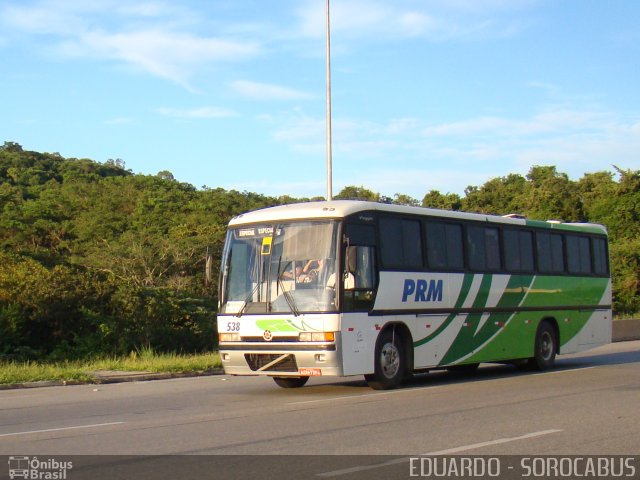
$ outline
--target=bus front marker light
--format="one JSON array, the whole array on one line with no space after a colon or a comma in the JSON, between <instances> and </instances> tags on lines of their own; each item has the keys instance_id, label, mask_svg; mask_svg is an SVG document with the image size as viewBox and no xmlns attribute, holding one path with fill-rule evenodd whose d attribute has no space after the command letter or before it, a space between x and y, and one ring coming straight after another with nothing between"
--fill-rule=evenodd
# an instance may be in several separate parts
<instances>
[{"instance_id":1,"label":"bus front marker light","mask_svg":"<svg viewBox=\"0 0 640 480\"><path fill-rule=\"evenodd\" d=\"M331 342L335 341L335 336L334 332L301 332L299 335L299 342Z\"/></svg>"},{"instance_id":2,"label":"bus front marker light","mask_svg":"<svg viewBox=\"0 0 640 480\"><path fill-rule=\"evenodd\" d=\"M312 334L309 332L301 332L299 335L299 341L302 342L310 342L312 337Z\"/></svg>"},{"instance_id":3,"label":"bus front marker light","mask_svg":"<svg viewBox=\"0 0 640 480\"><path fill-rule=\"evenodd\" d=\"M335 341L334 332L313 332L312 335L312 341L321 342L331 342Z\"/></svg>"}]
</instances>

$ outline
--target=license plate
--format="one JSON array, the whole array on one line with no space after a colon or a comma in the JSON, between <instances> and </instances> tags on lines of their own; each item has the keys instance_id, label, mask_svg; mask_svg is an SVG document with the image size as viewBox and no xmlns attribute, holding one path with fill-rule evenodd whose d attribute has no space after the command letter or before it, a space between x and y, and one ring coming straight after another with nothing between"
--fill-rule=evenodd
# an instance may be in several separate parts
<instances>
[{"instance_id":1,"label":"license plate","mask_svg":"<svg viewBox=\"0 0 640 480\"><path fill-rule=\"evenodd\" d=\"M316 368L299 368L299 369L298 373L302 376L320 376L322 375L321 370L322 369Z\"/></svg>"}]
</instances>

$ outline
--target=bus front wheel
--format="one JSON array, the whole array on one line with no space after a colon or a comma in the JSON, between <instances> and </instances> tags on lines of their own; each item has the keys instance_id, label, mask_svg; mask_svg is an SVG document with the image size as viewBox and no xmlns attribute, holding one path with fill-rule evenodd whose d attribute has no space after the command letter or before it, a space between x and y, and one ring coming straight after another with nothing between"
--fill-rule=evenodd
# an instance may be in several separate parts
<instances>
[{"instance_id":1,"label":"bus front wheel","mask_svg":"<svg viewBox=\"0 0 640 480\"><path fill-rule=\"evenodd\" d=\"M542 321L538 327L536 334L534 350L534 357L529 359L529 366L534 369L539 370L546 370L552 368L554 364L557 350L557 343L558 341L555 329L549 321Z\"/></svg>"},{"instance_id":2,"label":"bus front wheel","mask_svg":"<svg viewBox=\"0 0 640 480\"><path fill-rule=\"evenodd\" d=\"M365 375L366 381L371 388L379 390L383 390L397 387L402 381L405 375L406 363L406 358L402 343L400 334L392 330L387 330L380 335L376 345L374 361L374 374Z\"/></svg>"},{"instance_id":3,"label":"bus front wheel","mask_svg":"<svg viewBox=\"0 0 640 480\"><path fill-rule=\"evenodd\" d=\"M302 377L273 377L273 379L277 385L283 388L298 388L304 386L307 382L309 378L307 375Z\"/></svg>"}]
</instances>

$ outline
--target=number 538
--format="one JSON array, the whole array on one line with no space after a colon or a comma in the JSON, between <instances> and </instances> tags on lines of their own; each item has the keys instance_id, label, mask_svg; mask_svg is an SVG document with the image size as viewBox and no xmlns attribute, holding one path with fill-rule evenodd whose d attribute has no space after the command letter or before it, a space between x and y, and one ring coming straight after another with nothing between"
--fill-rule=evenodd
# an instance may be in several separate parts
<instances>
[{"instance_id":1,"label":"number 538","mask_svg":"<svg viewBox=\"0 0 640 480\"><path fill-rule=\"evenodd\" d=\"M227 325L227 331L230 332L239 332L240 330L240 322L228 322Z\"/></svg>"}]
</instances>

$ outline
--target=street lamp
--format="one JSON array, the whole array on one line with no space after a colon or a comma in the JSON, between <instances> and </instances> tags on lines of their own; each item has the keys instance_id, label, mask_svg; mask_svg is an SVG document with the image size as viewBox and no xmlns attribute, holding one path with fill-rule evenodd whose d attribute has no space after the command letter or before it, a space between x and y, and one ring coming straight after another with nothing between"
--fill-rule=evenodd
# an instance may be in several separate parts
<instances>
[{"instance_id":1,"label":"street lamp","mask_svg":"<svg viewBox=\"0 0 640 480\"><path fill-rule=\"evenodd\" d=\"M331 201L333 197L332 194L332 148L331 125L331 80L330 57L330 11L329 0L326 0L326 144L327 182L327 201Z\"/></svg>"}]
</instances>

